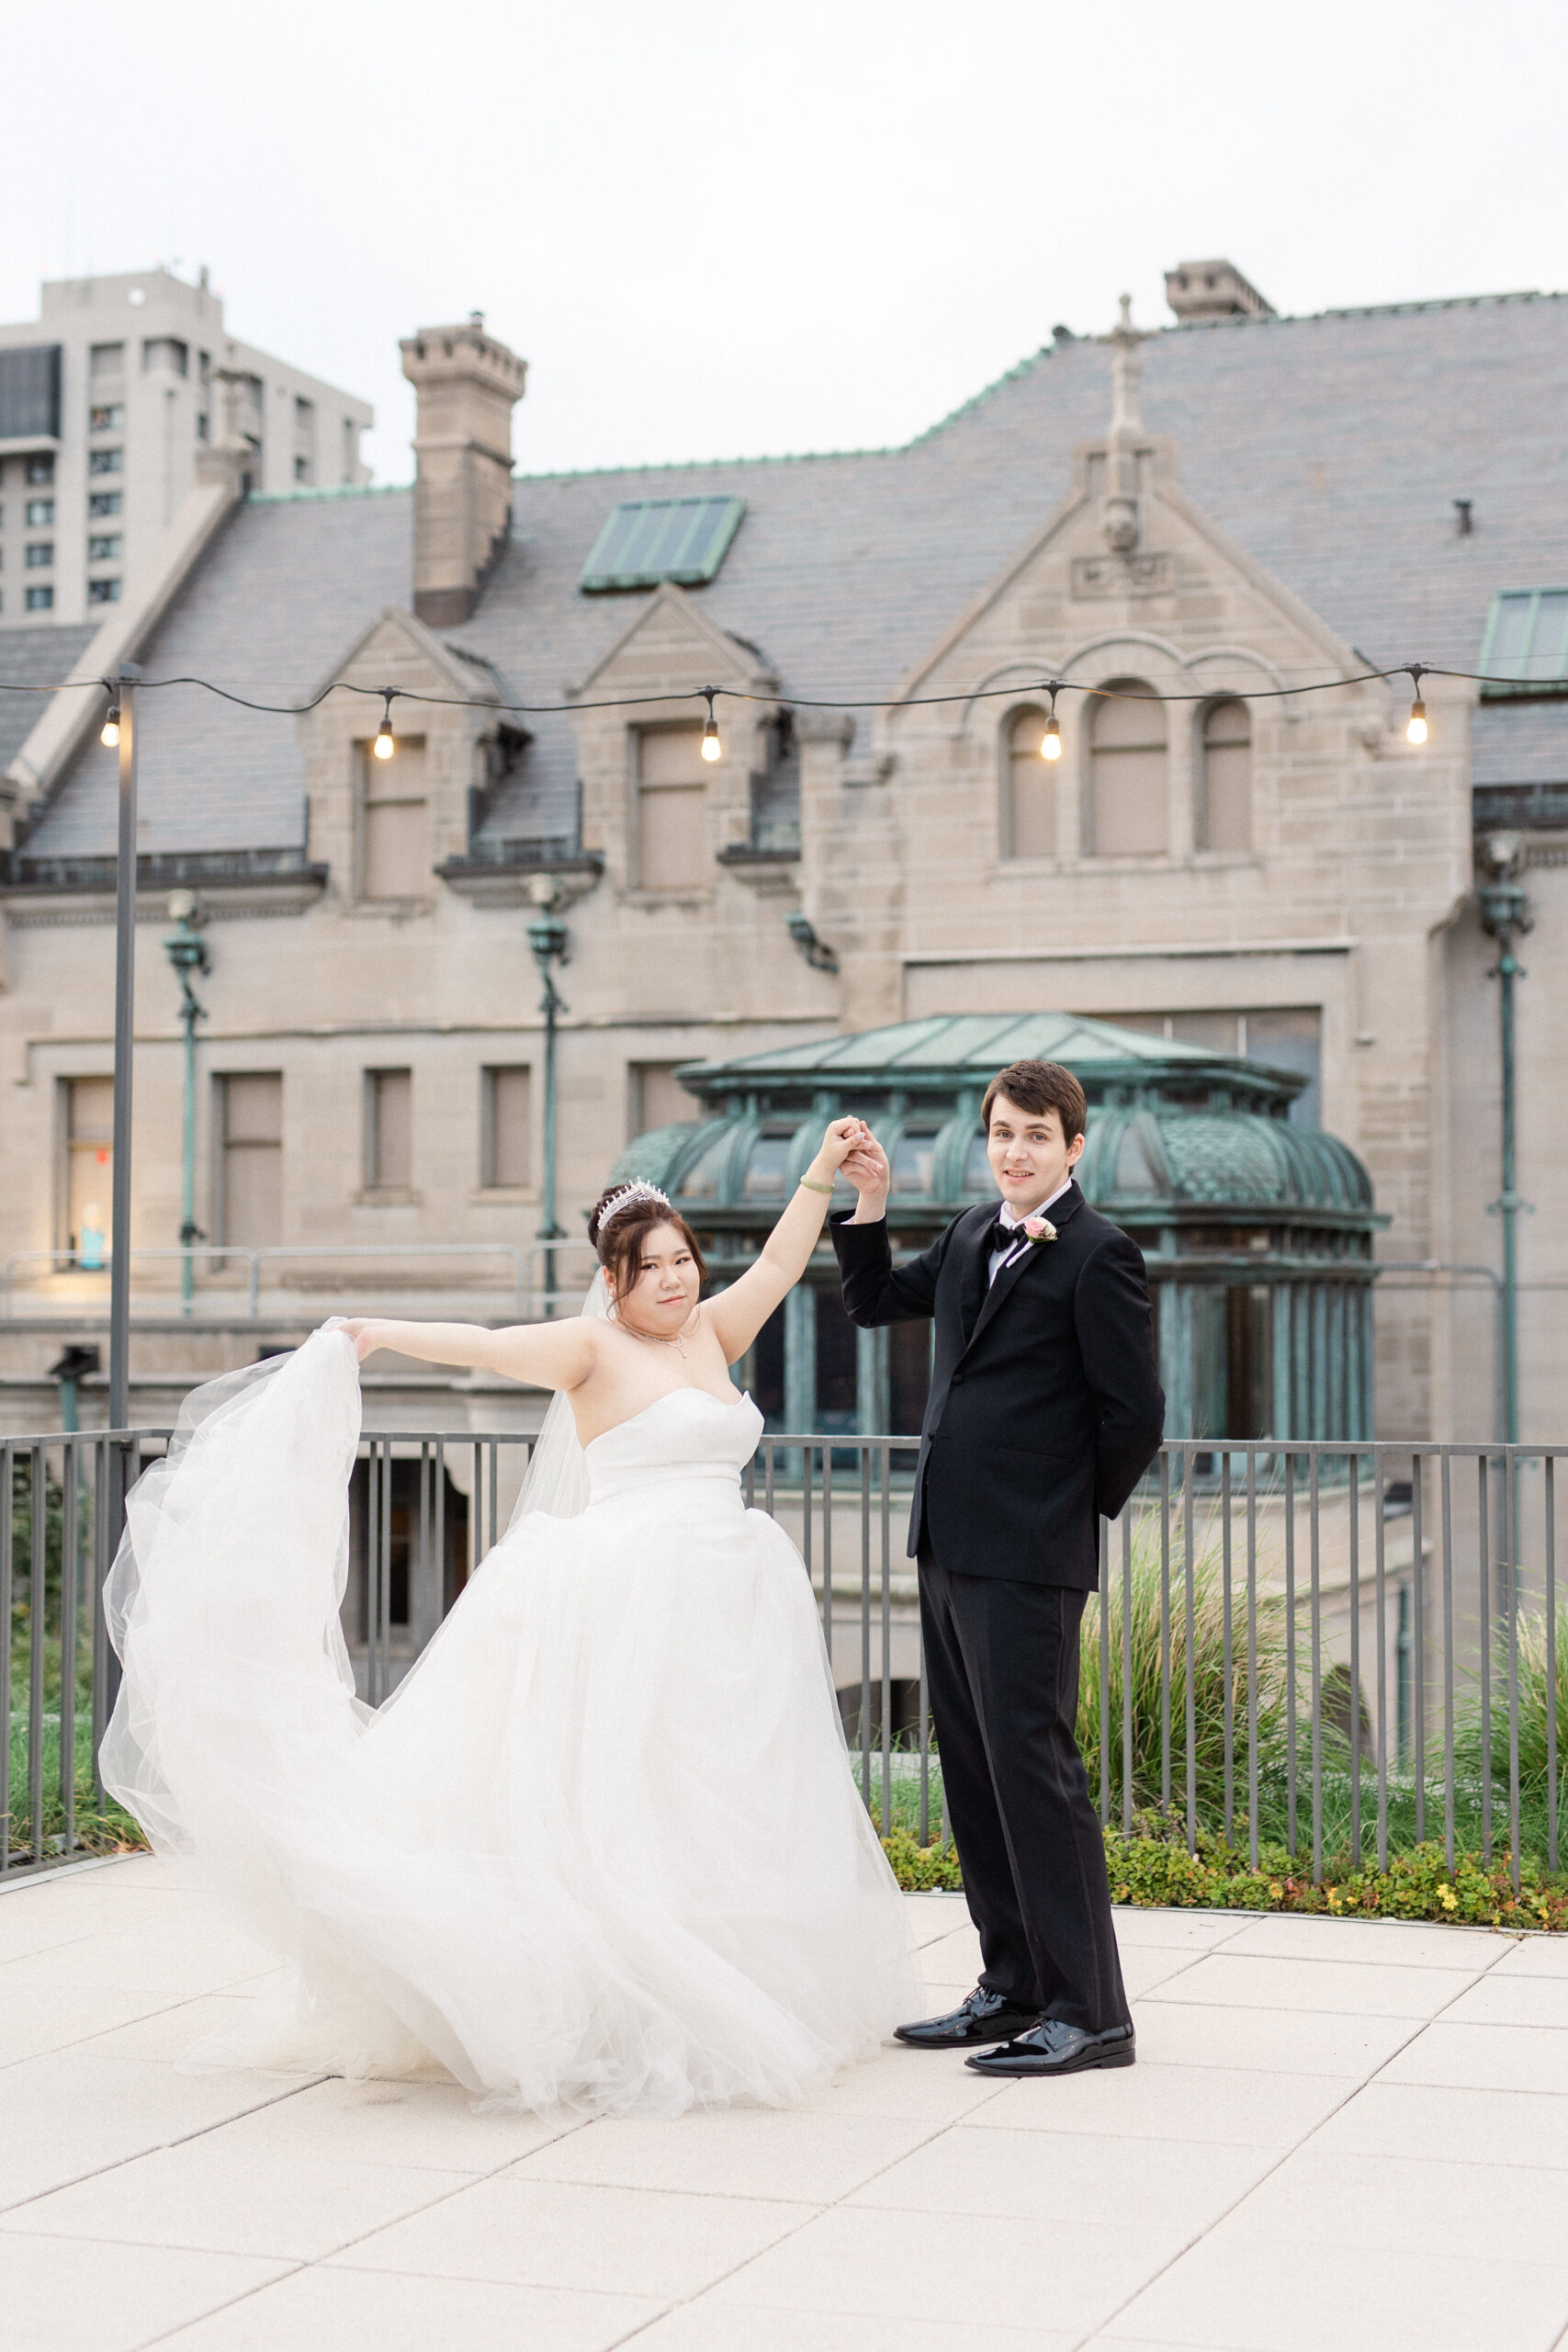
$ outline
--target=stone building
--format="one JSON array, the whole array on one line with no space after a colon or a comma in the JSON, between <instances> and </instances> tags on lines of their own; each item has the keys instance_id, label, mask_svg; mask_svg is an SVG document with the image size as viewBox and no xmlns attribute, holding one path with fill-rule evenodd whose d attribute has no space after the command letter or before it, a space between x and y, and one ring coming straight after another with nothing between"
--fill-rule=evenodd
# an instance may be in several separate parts
<instances>
[{"instance_id":1,"label":"stone building","mask_svg":"<svg viewBox=\"0 0 1568 2352\"><path fill-rule=\"evenodd\" d=\"M403 344L419 401L414 490L243 491L245 441L231 415L138 592L98 633L33 632L34 677L103 676L122 658L307 713L271 716L185 687L141 692L141 854L133 1249L173 1250L182 1216L180 991L160 947L171 889L197 892L209 956L196 1061L196 1220L211 1249L270 1247L249 1312L244 1259L198 1261L195 1313L181 1316L172 1258L137 1258L133 1396L153 1417L192 1374L243 1359L355 1296L506 1313L514 1250L529 1283L542 1276L543 1031L527 924L548 908L570 945L560 990L558 1282L581 1278L581 1215L634 1137L702 1114L678 1073L941 1016L1075 1015L1285 1078L1292 1122L1327 1130L1371 1172L1385 1263L1375 1298L1375 1423L1383 1435L1494 1433L1493 1291L1460 1268L1497 1264L1497 997L1475 905L1475 840L1507 832L1535 916L1520 1011L1524 1432L1555 1434L1562 1223L1552 1025L1568 858L1568 594L1559 584L1568 467L1555 425L1568 359L1568 300L1526 295L1280 318L1228 264L1187 264L1174 326L1052 343L904 449L554 477L511 476L511 419L525 369L475 319ZM13 1421L53 1413L40 1380L62 1340L102 1331L103 1284L80 1250L86 1188L107 1199L115 775L92 691L34 704L1 694L7 857L0 890L0 1258L13 1260L0 1340ZM1403 660L1506 675L1509 692L1427 676L1427 741L1408 741L1409 680L1336 684ZM479 1388L404 1374L399 1409L458 1427L502 1409ZM704 688L717 688L718 760L703 759ZM370 755L389 687L396 755ZM1055 679L1062 757L1040 758Z\"/></svg>"},{"instance_id":2,"label":"stone building","mask_svg":"<svg viewBox=\"0 0 1568 2352\"><path fill-rule=\"evenodd\" d=\"M222 435L226 401L249 454L243 469L255 491L364 485L359 436L374 421L370 405L228 334L222 298L211 289L205 268L192 286L161 266L143 272L44 283L39 320L0 325L0 632L96 626L105 609L133 594L192 483L203 445ZM26 638L9 650L26 664Z\"/></svg>"}]
</instances>

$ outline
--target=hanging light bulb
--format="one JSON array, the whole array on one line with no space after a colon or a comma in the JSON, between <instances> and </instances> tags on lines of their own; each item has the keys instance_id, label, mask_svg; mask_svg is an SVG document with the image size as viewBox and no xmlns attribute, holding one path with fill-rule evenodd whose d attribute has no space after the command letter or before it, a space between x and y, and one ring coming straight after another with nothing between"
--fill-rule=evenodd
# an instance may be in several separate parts
<instances>
[{"instance_id":1,"label":"hanging light bulb","mask_svg":"<svg viewBox=\"0 0 1568 2352\"><path fill-rule=\"evenodd\" d=\"M1414 693L1406 730L1407 741L1413 745L1418 746L1426 743L1428 739L1428 730L1425 704L1421 695L1420 684L1425 665L1415 665L1410 670Z\"/></svg>"},{"instance_id":2,"label":"hanging light bulb","mask_svg":"<svg viewBox=\"0 0 1568 2352\"><path fill-rule=\"evenodd\" d=\"M1041 757L1047 762L1054 762L1061 759L1062 750L1059 723L1053 711L1046 720L1040 752Z\"/></svg>"},{"instance_id":3,"label":"hanging light bulb","mask_svg":"<svg viewBox=\"0 0 1568 2352\"><path fill-rule=\"evenodd\" d=\"M707 692L707 717L704 727L700 749L703 760L712 764L722 758L722 746L714 713L712 692Z\"/></svg>"},{"instance_id":4,"label":"hanging light bulb","mask_svg":"<svg viewBox=\"0 0 1568 2352\"><path fill-rule=\"evenodd\" d=\"M393 757L396 748L390 717L391 695L386 694L384 713L372 747L374 757L385 761Z\"/></svg>"},{"instance_id":5,"label":"hanging light bulb","mask_svg":"<svg viewBox=\"0 0 1568 2352\"><path fill-rule=\"evenodd\" d=\"M110 704L100 734L100 741L105 747L113 749L118 745L120 734L118 704Z\"/></svg>"}]
</instances>

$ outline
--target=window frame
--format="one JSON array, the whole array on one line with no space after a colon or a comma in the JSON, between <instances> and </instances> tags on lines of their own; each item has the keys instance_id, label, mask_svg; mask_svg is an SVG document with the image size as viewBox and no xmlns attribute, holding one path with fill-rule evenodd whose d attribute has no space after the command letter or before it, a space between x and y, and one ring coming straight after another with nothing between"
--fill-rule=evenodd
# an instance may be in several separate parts
<instances>
[{"instance_id":1,"label":"window frame","mask_svg":"<svg viewBox=\"0 0 1568 2352\"><path fill-rule=\"evenodd\" d=\"M215 1242L220 1247L265 1248L272 1244L235 1243L231 1230L230 1165L230 1150L272 1150L277 1154L278 1185L278 1230L280 1241L285 1227L283 1182L286 1102L286 1072L281 1069L255 1069L242 1068L210 1072L213 1093L211 1126L213 1223ZM233 1080L261 1078L277 1080L278 1125L276 1142L230 1135L230 1087Z\"/></svg>"},{"instance_id":2,"label":"window frame","mask_svg":"<svg viewBox=\"0 0 1568 2352\"><path fill-rule=\"evenodd\" d=\"M390 764L375 761L371 738L355 741L356 772L354 811L354 898L355 905L367 910L407 910L432 903L434 896L434 869L427 857L424 885L412 893L372 895L368 889L369 811L372 807L419 805L426 811L426 851L431 851L428 739L422 735L398 739L398 748ZM420 788L418 792L389 793L373 798L369 786L376 781L396 782L396 761L417 749L420 756Z\"/></svg>"},{"instance_id":3,"label":"window frame","mask_svg":"<svg viewBox=\"0 0 1568 2352\"><path fill-rule=\"evenodd\" d=\"M414 1183L413 1068L411 1064L367 1066L362 1071L362 1130L361 1199L370 1203L404 1204L418 1198ZM382 1134L382 1082L389 1080L406 1080L408 1106L408 1165L401 1182L389 1181L381 1169Z\"/></svg>"},{"instance_id":4,"label":"window frame","mask_svg":"<svg viewBox=\"0 0 1568 2352\"><path fill-rule=\"evenodd\" d=\"M1085 696L1090 707L1084 731L1080 770L1079 846L1083 858L1128 864L1145 869L1158 860L1169 864L1173 855L1174 786L1170 722L1160 692L1152 678L1120 671L1094 682L1096 689ZM1134 850L1103 847L1099 843L1096 719L1112 706L1112 699L1133 703L1146 701L1159 711L1163 733L1165 840L1158 849ZM1154 749L1154 745L1100 745L1100 756ZM1148 689L1145 695L1123 695L1122 690L1134 685Z\"/></svg>"},{"instance_id":5,"label":"window frame","mask_svg":"<svg viewBox=\"0 0 1568 2352\"><path fill-rule=\"evenodd\" d=\"M637 894L663 901L710 895L713 886L712 806L708 768L700 756L701 723L684 720L631 725L628 729L630 818L628 828L628 881ZM651 882L646 876L644 805L646 794L689 792L700 797L702 838L691 879L673 882ZM697 746L695 773L688 782L644 781L642 747L653 737L670 738L678 735L690 736Z\"/></svg>"},{"instance_id":6,"label":"window frame","mask_svg":"<svg viewBox=\"0 0 1568 2352\"><path fill-rule=\"evenodd\" d=\"M1045 707L1030 698L1010 707L1003 718L998 734L999 817L998 833L1002 861L1037 865L1058 855L1057 840L1058 799L1060 760L1048 764L1037 753L1019 754L1013 751L1012 740L1015 728L1026 718L1039 718L1043 729L1050 714ZM1031 852L1019 849L1016 844L1014 793L1015 765L1020 756L1034 758L1052 794L1051 847L1046 851Z\"/></svg>"},{"instance_id":7,"label":"window frame","mask_svg":"<svg viewBox=\"0 0 1568 2352\"><path fill-rule=\"evenodd\" d=\"M1525 661L1534 659L1534 642L1541 600L1547 597L1568 597L1568 586L1546 583L1528 588L1505 588L1494 592L1483 637L1478 670L1484 673L1491 668L1495 642L1505 606L1528 599L1531 607ZM1556 674L1550 678L1529 677L1513 680L1486 681L1479 686L1481 701L1554 700L1568 696L1568 605L1565 609Z\"/></svg>"},{"instance_id":8,"label":"window frame","mask_svg":"<svg viewBox=\"0 0 1568 2352\"><path fill-rule=\"evenodd\" d=\"M1245 695L1233 692L1217 693L1197 707L1194 715L1193 757L1192 830L1194 854L1208 858L1252 858L1257 853L1256 727L1251 703ZM1245 713L1247 729L1247 841L1245 847L1215 848L1210 839L1209 758L1211 748L1208 739L1209 726L1219 712L1234 706Z\"/></svg>"},{"instance_id":9,"label":"window frame","mask_svg":"<svg viewBox=\"0 0 1568 2352\"><path fill-rule=\"evenodd\" d=\"M536 1198L538 1193L535 1173L537 1159L535 1068L532 1060L515 1060L484 1064L480 1068L480 1115L479 1191L483 1196L519 1200ZM497 1080L517 1073L527 1079L527 1170L521 1183L499 1178L496 1163L497 1118L496 1114Z\"/></svg>"}]
</instances>

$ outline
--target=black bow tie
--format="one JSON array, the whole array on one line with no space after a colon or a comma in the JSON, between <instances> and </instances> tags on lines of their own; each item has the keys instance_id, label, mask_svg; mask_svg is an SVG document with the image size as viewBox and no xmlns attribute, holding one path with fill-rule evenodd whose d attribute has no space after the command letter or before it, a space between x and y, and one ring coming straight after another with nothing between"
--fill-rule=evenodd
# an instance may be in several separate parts
<instances>
[{"instance_id":1,"label":"black bow tie","mask_svg":"<svg viewBox=\"0 0 1568 2352\"><path fill-rule=\"evenodd\" d=\"M987 1253L1011 1250L1017 1244L1028 1238L1021 1224L1008 1224L998 1216L987 1229L985 1238Z\"/></svg>"}]
</instances>

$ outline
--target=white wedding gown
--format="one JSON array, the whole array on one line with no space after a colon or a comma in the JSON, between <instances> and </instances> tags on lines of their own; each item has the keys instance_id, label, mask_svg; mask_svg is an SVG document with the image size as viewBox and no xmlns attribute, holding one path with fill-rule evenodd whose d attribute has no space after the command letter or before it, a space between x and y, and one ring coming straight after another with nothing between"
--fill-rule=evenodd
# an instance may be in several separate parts
<instances>
[{"instance_id":1,"label":"white wedding gown","mask_svg":"<svg viewBox=\"0 0 1568 2352\"><path fill-rule=\"evenodd\" d=\"M197 1390L182 1416L181 1443L134 1487L107 1600L125 1678L103 1750L103 1778L164 1855L180 1856L288 1965L280 1984L180 2062L373 2075L439 2065L494 2103L670 2116L699 2104L795 2102L919 2009L903 1904L852 1777L809 1584L793 1544L766 1515L743 1508L739 1477L762 1426L751 1400L682 1388L600 1437L585 1449L592 1497L581 1517L526 1517L490 1553L406 1681L377 1713L356 1699L338 1616L348 1561L347 1491L361 1418L355 1349L343 1331L324 1330L294 1354Z\"/></svg>"}]
</instances>

